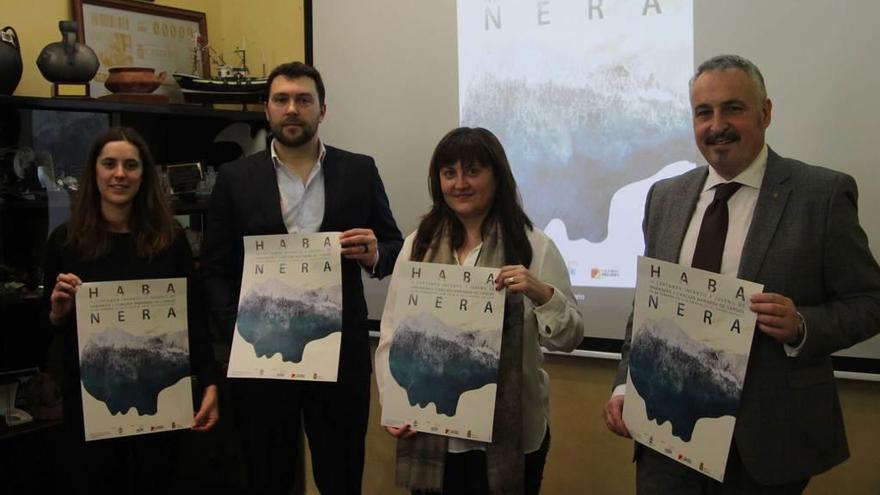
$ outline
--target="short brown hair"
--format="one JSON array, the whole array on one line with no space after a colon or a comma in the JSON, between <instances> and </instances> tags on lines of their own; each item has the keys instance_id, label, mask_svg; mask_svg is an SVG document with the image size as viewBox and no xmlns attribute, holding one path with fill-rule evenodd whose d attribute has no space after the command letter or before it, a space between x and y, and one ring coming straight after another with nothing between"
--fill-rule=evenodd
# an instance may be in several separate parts
<instances>
[{"instance_id":1,"label":"short brown hair","mask_svg":"<svg viewBox=\"0 0 880 495\"><path fill-rule=\"evenodd\" d=\"M314 67L298 61L294 61L279 65L273 69L267 78L266 84L263 96L265 102L269 102L270 90L273 81L276 77L281 76L292 79L302 77L308 77L314 81L318 93L319 103L323 107L325 98L325 87L321 75Z\"/></svg>"}]
</instances>

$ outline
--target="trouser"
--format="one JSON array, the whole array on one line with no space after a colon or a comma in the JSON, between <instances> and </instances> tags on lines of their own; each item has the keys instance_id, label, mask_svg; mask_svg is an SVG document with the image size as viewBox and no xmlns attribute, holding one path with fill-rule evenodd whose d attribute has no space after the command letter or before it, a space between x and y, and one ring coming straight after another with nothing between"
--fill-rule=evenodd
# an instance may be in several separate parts
<instances>
[{"instance_id":1,"label":"trouser","mask_svg":"<svg viewBox=\"0 0 880 495\"><path fill-rule=\"evenodd\" d=\"M644 446L637 446L637 472L636 481L637 495L665 495L673 493L677 495L797 495L801 494L809 482L809 478L788 484L768 486L759 484L749 475L741 461L736 448L731 449L725 475L725 482L721 483L677 462L670 458Z\"/></svg>"},{"instance_id":2,"label":"trouser","mask_svg":"<svg viewBox=\"0 0 880 495\"><path fill-rule=\"evenodd\" d=\"M68 447L62 456L65 467L66 488L70 493L95 495L100 494L143 494L166 493L178 486L180 478L177 472L179 442L185 431L167 432L84 442L81 437L68 440Z\"/></svg>"},{"instance_id":3,"label":"trouser","mask_svg":"<svg viewBox=\"0 0 880 495\"><path fill-rule=\"evenodd\" d=\"M364 461L364 445L369 414L370 374L365 374L362 378L331 383L252 379L230 379L230 386L235 415L236 426L240 434L247 471L249 494L288 494L296 479L300 453L297 438L302 424L308 439L315 482L322 495L360 494Z\"/></svg>"},{"instance_id":4,"label":"trouser","mask_svg":"<svg viewBox=\"0 0 880 495\"><path fill-rule=\"evenodd\" d=\"M447 453L445 461L443 488L442 495L485 495L489 493L486 453L480 450L458 453ZM543 472L550 444L550 432L548 427L541 445L537 451L529 453L524 456L524 495L539 495L543 476ZM425 492L414 491L413 495L419 495Z\"/></svg>"},{"instance_id":5,"label":"trouser","mask_svg":"<svg viewBox=\"0 0 880 495\"><path fill-rule=\"evenodd\" d=\"M78 389L66 387L65 392L62 452L58 457L63 465L63 484L67 493L92 495L107 494L135 495L159 493L168 493L179 483L178 462L179 445L182 438L189 431L179 430L90 441L85 442L81 396Z\"/></svg>"}]
</instances>

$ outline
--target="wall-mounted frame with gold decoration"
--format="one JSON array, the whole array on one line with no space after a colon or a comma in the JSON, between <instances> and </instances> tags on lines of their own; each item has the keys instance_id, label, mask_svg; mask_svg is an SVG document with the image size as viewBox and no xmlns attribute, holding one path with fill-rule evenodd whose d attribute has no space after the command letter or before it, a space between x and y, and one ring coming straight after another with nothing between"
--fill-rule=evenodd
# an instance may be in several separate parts
<instances>
[{"instance_id":1,"label":"wall-mounted frame with gold decoration","mask_svg":"<svg viewBox=\"0 0 880 495\"><path fill-rule=\"evenodd\" d=\"M109 94L103 85L110 67L149 67L158 72L165 71L168 75L164 84L175 85L170 75L176 72L206 77L210 76L210 62L199 47L207 44L207 26L206 15L202 12L157 5L140 1L126 0L72 0L74 17L78 24L78 39L96 52L101 64L97 74L91 84L92 97Z\"/></svg>"}]
</instances>

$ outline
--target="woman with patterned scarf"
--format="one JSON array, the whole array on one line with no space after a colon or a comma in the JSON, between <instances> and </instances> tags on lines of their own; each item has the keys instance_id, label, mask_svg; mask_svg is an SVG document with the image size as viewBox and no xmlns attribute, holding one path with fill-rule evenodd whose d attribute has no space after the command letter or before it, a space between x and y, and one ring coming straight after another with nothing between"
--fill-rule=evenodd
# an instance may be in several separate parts
<instances>
[{"instance_id":1,"label":"woman with patterned scarf","mask_svg":"<svg viewBox=\"0 0 880 495\"><path fill-rule=\"evenodd\" d=\"M549 447L549 379L542 367L542 346L551 350L571 351L583 338L583 320L573 295L566 265L554 243L542 232L534 228L521 206L516 183L499 140L485 128L460 128L447 133L436 147L429 168L429 190L434 203L415 232L406 238L392 278L381 323L381 336L376 355L376 373L381 400L386 382L390 346L395 325L393 318L399 264L406 260L499 268L495 290L507 289L507 295L493 427L493 442L486 443L413 431L407 426L385 429L397 439L396 482L417 494L539 494L544 465Z\"/></svg>"}]
</instances>

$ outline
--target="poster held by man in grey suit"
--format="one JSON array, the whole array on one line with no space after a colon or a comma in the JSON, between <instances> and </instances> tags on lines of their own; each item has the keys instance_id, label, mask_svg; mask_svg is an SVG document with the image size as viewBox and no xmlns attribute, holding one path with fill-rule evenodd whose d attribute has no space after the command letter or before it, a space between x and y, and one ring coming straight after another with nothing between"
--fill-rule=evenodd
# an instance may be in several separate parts
<instances>
[{"instance_id":1,"label":"poster held by man in grey suit","mask_svg":"<svg viewBox=\"0 0 880 495\"><path fill-rule=\"evenodd\" d=\"M640 256L638 263L632 334L623 418L634 440L682 464L720 481L723 479L753 338L756 315L748 309L747 299L753 294L761 293L762 285L694 268Z\"/></svg>"}]
</instances>

